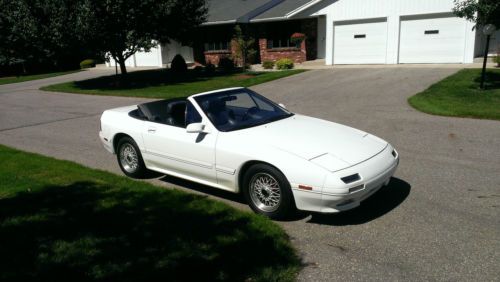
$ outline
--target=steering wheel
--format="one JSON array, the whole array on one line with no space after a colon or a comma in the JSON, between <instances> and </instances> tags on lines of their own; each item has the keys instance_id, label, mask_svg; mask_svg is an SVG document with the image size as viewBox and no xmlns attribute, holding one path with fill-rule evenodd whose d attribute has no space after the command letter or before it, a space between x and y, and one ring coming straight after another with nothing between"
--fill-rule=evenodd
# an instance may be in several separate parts
<instances>
[{"instance_id":1,"label":"steering wheel","mask_svg":"<svg viewBox=\"0 0 500 282\"><path fill-rule=\"evenodd\" d=\"M249 108L242 117L242 121L244 121L248 119L250 115L256 114L259 110L258 108L254 106L254 107Z\"/></svg>"}]
</instances>

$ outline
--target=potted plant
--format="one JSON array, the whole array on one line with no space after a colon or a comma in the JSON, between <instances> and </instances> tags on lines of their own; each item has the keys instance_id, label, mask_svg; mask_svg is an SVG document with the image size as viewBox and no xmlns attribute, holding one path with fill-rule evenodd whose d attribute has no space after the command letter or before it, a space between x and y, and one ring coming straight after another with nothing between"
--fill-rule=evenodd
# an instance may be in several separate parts
<instances>
[{"instance_id":1,"label":"potted plant","mask_svg":"<svg viewBox=\"0 0 500 282\"><path fill-rule=\"evenodd\" d=\"M304 41L306 37L305 34L296 32L298 33L292 33L290 40L291 42L292 43L298 47L296 48L300 48L300 44Z\"/></svg>"}]
</instances>

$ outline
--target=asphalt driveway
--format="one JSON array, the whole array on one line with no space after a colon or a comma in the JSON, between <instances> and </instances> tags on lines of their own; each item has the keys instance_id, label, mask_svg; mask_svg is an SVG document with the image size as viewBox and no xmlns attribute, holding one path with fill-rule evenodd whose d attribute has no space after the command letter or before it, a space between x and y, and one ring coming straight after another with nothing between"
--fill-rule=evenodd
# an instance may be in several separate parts
<instances>
[{"instance_id":1,"label":"asphalt driveway","mask_svg":"<svg viewBox=\"0 0 500 282\"><path fill-rule=\"evenodd\" d=\"M281 223L302 255L306 266L298 278L305 281L378 280L468 280L493 281L500 277L500 142L500 122L494 121L439 117L418 112L405 103L408 97L456 71L445 68L399 68L350 68L311 71L253 87L257 91L297 112L346 124L370 132L391 142L399 151L401 158L400 167L390 185L368 200L358 209L338 215L299 214L295 220ZM94 167L120 173L114 157L105 152L98 141L99 115L104 109L137 103L143 99L93 96L44 92L36 89L43 85L105 74L108 71L89 71L37 81L0 86L0 143L21 149L70 160ZM249 209L236 196L170 177L162 177L152 182L200 193L204 193L243 209Z\"/></svg>"}]
</instances>

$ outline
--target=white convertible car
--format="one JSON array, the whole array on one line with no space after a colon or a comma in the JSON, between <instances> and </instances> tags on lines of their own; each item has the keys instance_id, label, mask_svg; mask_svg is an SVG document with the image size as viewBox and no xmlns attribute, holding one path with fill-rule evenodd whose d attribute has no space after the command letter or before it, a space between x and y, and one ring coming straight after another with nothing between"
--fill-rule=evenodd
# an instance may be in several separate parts
<instances>
[{"instance_id":1,"label":"white convertible car","mask_svg":"<svg viewBox=\"0 0 500 282\"><path fill-rule=\"evenodd\" d=\"M254 211L272 218L283 218L295 209L325 213L341 212L359 206L360 202L374 194L381 187L388 184L399 163L398 152L389 144L380 138L356 129L328 121L292 113L285 108L246 88L232 88L198 94L186 98L156 101L137 105L107 110L102 114L100 139L108 151L117 155L118 164L124 173L131 177L140 178L149 170L156 171L236 193L243 192L250 206Z\"/></svg>"}]
</instances>

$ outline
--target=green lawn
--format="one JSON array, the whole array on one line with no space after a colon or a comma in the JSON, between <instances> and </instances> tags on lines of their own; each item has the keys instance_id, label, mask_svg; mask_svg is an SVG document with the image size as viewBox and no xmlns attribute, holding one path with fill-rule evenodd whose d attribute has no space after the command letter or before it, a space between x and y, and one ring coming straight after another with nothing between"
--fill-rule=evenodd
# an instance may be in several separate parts
<instances>
[{"instance_id":1,"label":"green lawn","mask_svg":"<svg viewBox=\"0 0 500 282\"><path fill-rule=\"evenodd\" d=\"M419 110L431 114L449 116L478 118L500 120L500 69L488 69L486 79L486 90L479 89L481 69L464 69L433 85L426 90L409 98L410 105Z\"/></svg>"},{"instance_id":2,"label":"green lawn","mask_svg":"<svg viewBox=\"0 0 500 282\"><path fill-rule=\"evenodd\" d=\"M222 203L200 196L154 186L142 181L136 181L99 170L90 169L71 162L57 160L0 146L0 281L219 281L293 281L301 264L285 233L278 225L259 215L236 210Z\"/></svg>"},{"instance_id":3,"label":"green lawn","mask_svg":"<svg viewBox=\"0 0 500 282\"><path fill-rule=\"evenodd\" d=\"M164 98L185 97L196 93L230 87L247 87L281 78L302 72L304 70L293 70L273 72L253 72L222 74L220 73L208 74L191 70L185 75L181 76L175 76L168 70L156 70L139 71L128 73L126 79L121 81L113 75L96 78L83 81L77 81L47 86L42 88L42 90L85 94L160 98Z\"/></svg>"},{"instance_id":4,"label":"green lawn","mask_svg":"<svg viewBox=\"0 0 500 282\"><path fill-rule=\"evenodd\" d=\"M59 72L47 73L34 75L16 76L4 77L0 77L0 85L14 83L22 82L41 79L53 77L68 74L78 72L82 70L71 70L73 71Z\"/></svg>"}]
</instances>

